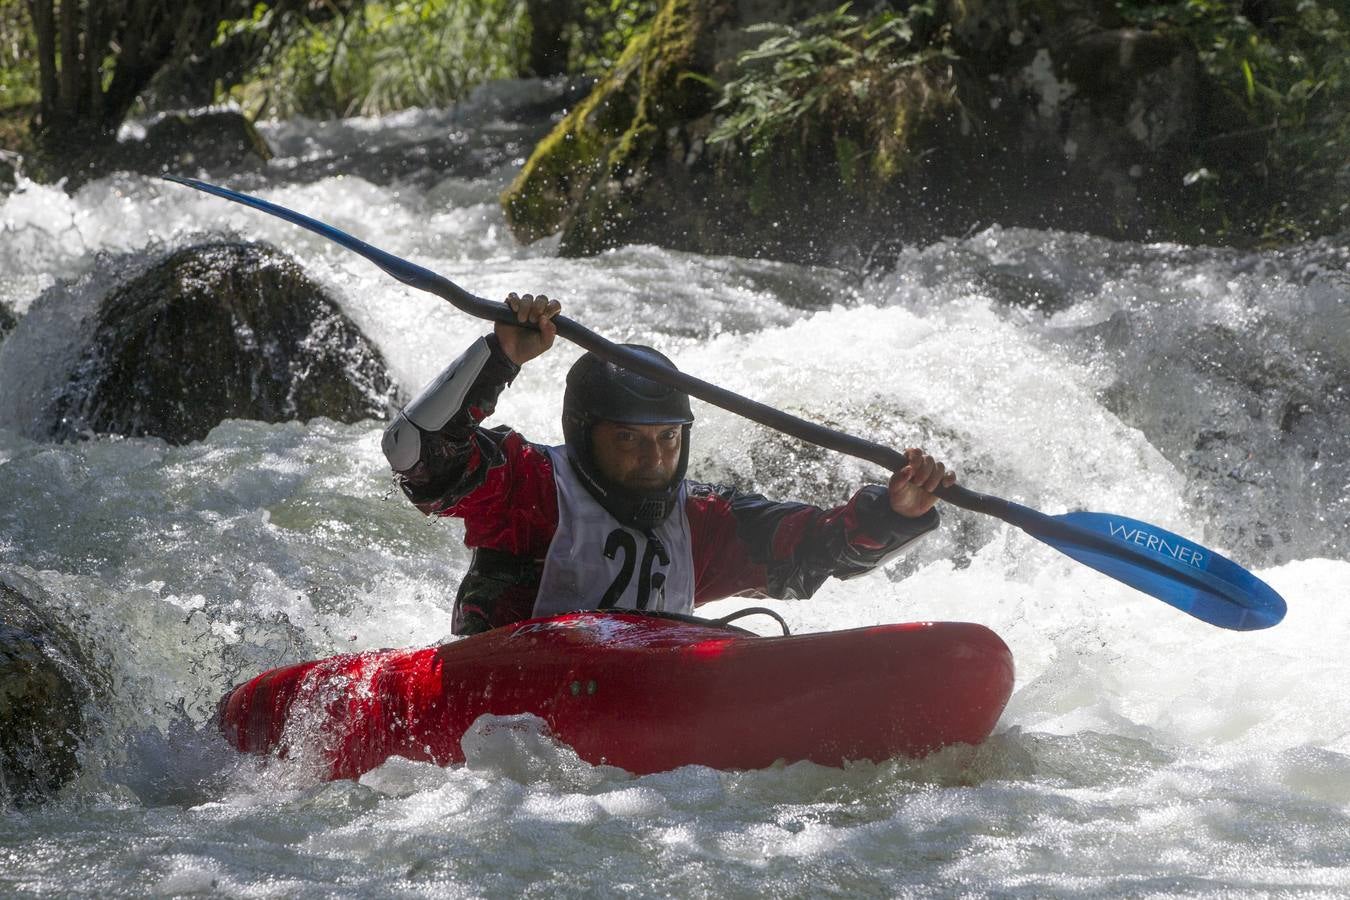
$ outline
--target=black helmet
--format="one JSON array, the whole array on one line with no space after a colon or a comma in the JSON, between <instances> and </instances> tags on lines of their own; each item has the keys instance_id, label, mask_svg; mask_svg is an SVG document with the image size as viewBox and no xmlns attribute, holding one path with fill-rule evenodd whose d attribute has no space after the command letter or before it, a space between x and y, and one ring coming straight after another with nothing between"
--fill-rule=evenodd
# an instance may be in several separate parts
<instances>
[{"instance_id":1,"label":"black helmet","mask_svg":"<svg viewBox=\"0 0 1350 900\"><path fill-rule=\"evenodd\" d=\"M674 508L687 467L689 450L689 432L693 417L687 394L605 361L588 351L572 367L567 375L563 406L563 431L571 460L582 481L599 503L622 523L645 530L657 526L666 519ZM595 464L591 431L596 421L609 421L631 424L679 424L683 426L680 460L674 477L666 488L660 491L635 492L606 479ZM676 368L668 358L652 348L634 344L622 345L672 369Z\"/></svg>"}]
</instances>

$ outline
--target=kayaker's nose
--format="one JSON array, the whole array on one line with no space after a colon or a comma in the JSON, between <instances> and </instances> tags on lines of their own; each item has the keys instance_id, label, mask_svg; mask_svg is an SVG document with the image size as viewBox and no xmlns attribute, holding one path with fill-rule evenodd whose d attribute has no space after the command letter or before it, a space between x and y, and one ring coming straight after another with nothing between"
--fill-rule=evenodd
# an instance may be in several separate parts
<instances>
[{"instance_id":1,"label":"kayaker's nose","mask_svg":"<svg viewBox=\"0 0 1350 900\"><path fill-rule=\"evenodd\" d=\"M641 471L658 469L662 461L662 450L658 440L649 435L643 435L637 447L637 458Z\"/></svg>"}]
</instances>

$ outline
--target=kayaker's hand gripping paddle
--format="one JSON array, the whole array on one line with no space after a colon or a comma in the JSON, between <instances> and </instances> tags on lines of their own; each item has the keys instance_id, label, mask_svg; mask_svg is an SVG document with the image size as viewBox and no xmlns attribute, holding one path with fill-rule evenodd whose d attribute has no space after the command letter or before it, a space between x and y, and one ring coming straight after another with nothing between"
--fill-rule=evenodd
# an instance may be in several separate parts
<instances>
[{"instance_id":1,"label":"kayaker's hand gripping paddle","mask_svg":"<svg viewBox=\"0 0 1350 900\"><path fill-rule=\"evenodd\" d=\"M1286 603L1272 588L1237 564L1204 547L1147 523L1103 513L1075 512L1052 517L1012 502L955 485L935 491L941 499L960 507L1000 518L1082 563L1213 625L1234 630L1252 630L1274 626L1285 616ZM890 448L798 418L653 361L606 339L561 314L554 320L560 335L606 360L756 422L817 445L875 463L893 472L908 464L904 455ZM507 306L471 294L439 274L391 254L321 222L275 204L198 180L168 176L169 180L272 214L327 238L367 258L396 279L415 288L440 296L462 311L486 320L519 325L515 315Z\"/></svg>"}]
</instances>

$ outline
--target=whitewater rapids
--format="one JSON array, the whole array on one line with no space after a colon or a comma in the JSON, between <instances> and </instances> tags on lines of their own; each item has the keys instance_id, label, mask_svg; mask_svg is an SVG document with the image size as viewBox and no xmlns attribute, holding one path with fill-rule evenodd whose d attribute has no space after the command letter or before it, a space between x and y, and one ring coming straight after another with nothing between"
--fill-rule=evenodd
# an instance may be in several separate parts
<instances>
[{"instance_id":1,"label":"whitewater rapids","mask_svg":"<svg viewBox=\"0 0 1350 900\"><path fill-rule=\"evenodd\" d=\"M1018 685L994 736L982 747L838 770L803 764L733 774L694 767L642 778L585 763L530 729L485 729L466 738L467 765L443 770L396 759L354 783L320 784L300 759L265 764L230 753L208 722L227 687L270 666L355 650L447 640L451 599L468 559L456 521L426 521L392 488L378 442L383 424L224 422L199 444L107 438L57 446L37 439L37 414L76 351L62 340L121 258L160 252L212 233L267 241L295 255L382 350L405 394L417 390L485 329L439 300L403 287L360 258L289 224L159 180L119 175L66 193L30 183L0 203L0 298L23 315L0 349L0 577L72 621L97 661L80 778L46 807L0 810L0 893L24 895L435 896L751 896L1342 895L1350 891L1350 703L1344 659L1350 636L1350 281L1350 247L1332 240L1267 254L1111 242L1081 235L996 228L904 253L893 267L861 271L692 255L639 245L583 260L558 259L554 244L516 245L495 200L519 160L484 177L448 176L382 184L350 176L288 182L286 163L373 139L395 147L403 134L511 126L471 109L334 125L272 123L267 135L284 153L256 192L445 274L481 296L540 290L561 299L567 314L613 339L651 342L692 373L778 407L896 446L924 444L953 464L966 484L1054 513L1082 507L1137 517L1208 544L1257 572L1289 601L1287 620L1269 632L1222 632L1103 577L997 522L946 509L941 533L881 573L824 587L812 601L770 604L801 632L913 620L970 620L994 628L1014 650ZM879 470L794 443L697 402L690 475L817 503L834 504ZM561 345L523 370L496 414L537 442L559 442L561 379L578 351Z\"/></svg>"}]
</instances>

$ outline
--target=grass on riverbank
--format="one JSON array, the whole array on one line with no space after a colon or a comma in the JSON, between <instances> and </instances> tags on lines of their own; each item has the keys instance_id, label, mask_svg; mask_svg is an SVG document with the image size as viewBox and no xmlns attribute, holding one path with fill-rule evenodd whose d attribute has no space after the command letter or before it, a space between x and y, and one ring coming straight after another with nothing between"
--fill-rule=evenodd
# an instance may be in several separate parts
<instances>
[{"instance_id":1,"label":"grass on riverbank","mask_svg":"<svg viewBox=\"0 0 1350 900\"><path fill-rule=\"evenodd\" d=\"M277 12L260 3L250 18L221 24L222 40L234 33L248 30L283 36L265 55L265 61L241 84L228 88L228 95L257 117L376 115L414 106L445 106L460 98L473 86L488 80L514 76L521 70L528 47L528 27L523 4L500 0L395 0L391 2L369 2L354 11L321 24L301 23L278 29Z\"/></svg>"}]
</instances>

